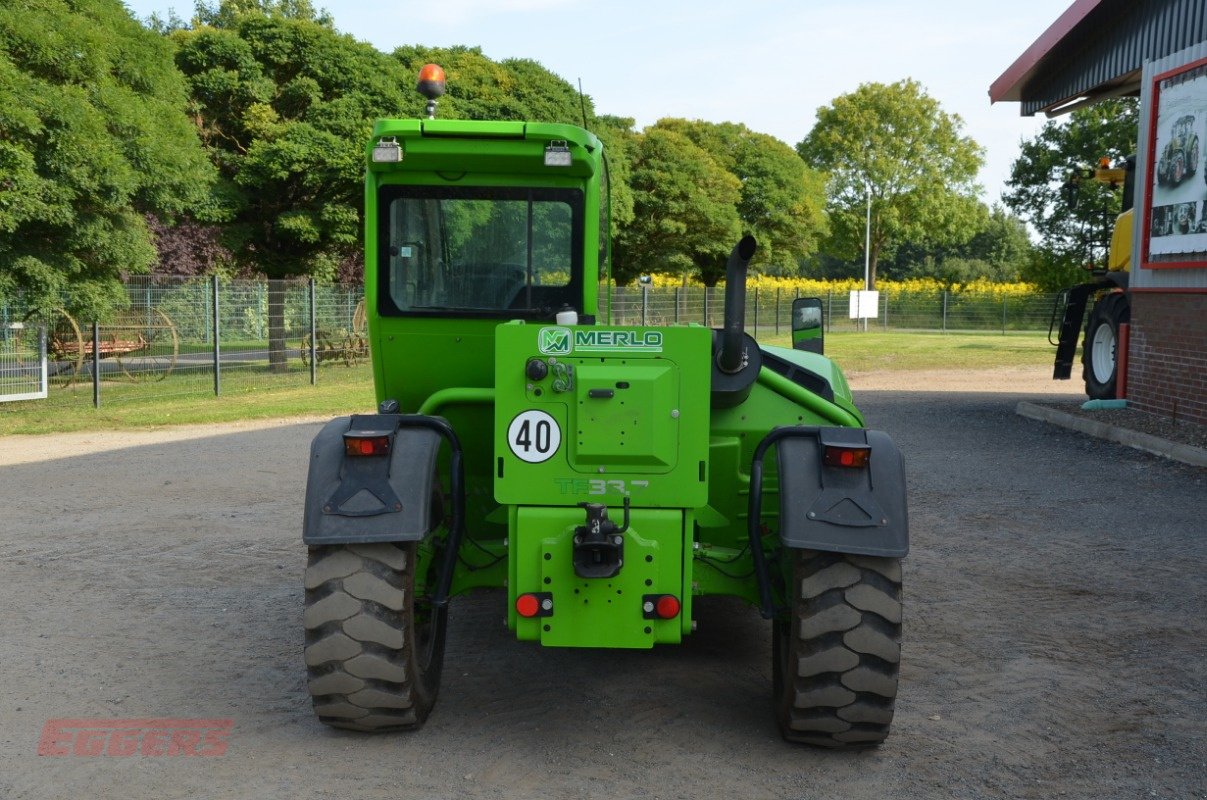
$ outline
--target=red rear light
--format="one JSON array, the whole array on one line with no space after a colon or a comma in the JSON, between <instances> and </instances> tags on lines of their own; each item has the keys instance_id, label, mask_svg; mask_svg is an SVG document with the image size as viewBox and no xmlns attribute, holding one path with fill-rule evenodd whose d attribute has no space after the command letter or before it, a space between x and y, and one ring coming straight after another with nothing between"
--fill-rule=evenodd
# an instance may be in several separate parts
<instances>
[{"instance_id":1,"label":"red rear light","mask_svg":"<svg viewBox=\"0 0 1207 800\"><path fill-rule=\"evenodd\" d=\"M655 612L659 618L666 619L671 619L675 617L680 613L681 605L677 597L670 595L665 595L658 599L655 605Z\"/></svg>"},{"instance_id":2,"label":"red rear light","mask_svg":"<svg viewBox=\"0 0 1207 800\"><path fill-rule=\"evenodd\" d=\"M358 436L344 435L345 455L358 457L367 456L384 456L390 453L390 436L384 435Z\"/></svg>"},{"instance_id":3,"label":"red rear light","mask_svg":"<svg viewBox=\"0 0 1207 800\"><path fill-rule=\"evenodd\" d=\"M865 447L825 446L823 461L826 466L834 467L866 469L869 465L871 448Z\"/></svg>"},{"instance_id":4,"label":"red rear light","mask_svg":"<svg viewBox=\"0 0 1207 800\"><path fill-rule=\"evenodd\" d=\"M527 618L535 617L540 612L540 602L535 594L528 593L518 596L515 602L516 611L521 616Z\"/></svg>"}]
</instances>

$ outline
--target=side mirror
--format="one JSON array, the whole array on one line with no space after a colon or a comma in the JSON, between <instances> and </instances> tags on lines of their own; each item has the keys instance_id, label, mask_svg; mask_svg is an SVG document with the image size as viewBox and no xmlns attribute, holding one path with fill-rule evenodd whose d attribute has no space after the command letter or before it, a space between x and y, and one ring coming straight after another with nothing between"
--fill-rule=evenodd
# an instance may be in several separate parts
<instances>
[{"instance_id":1,"label":"side mirror","mask_svg":"<svg viewBox=\"0 0 1207 800\"><path fill-rule=\"evenodd\" d=\"M820 354L824 354L824 330L822 301L818 298L796 298L792 304L792 320L791 329L792 345L794 349L814 352Z\"/></svg>"}]
</instances>

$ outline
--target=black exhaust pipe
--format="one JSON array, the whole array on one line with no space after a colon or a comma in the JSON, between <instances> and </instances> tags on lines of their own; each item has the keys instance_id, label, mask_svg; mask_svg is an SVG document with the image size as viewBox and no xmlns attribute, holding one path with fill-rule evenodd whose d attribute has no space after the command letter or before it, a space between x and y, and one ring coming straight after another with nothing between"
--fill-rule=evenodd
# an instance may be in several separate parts
<instances>
[{"instance_id":1,"label":"black exhaust pipe","mask_svg":"<svg viewBox=\"0 0 1207 800\"><path fill-rule=\"evenodd\" d=\"M746 364L744 330L747 267L758 246L754 236L746 235L739 241L730 254L727 262L724 319L721 347L717 362L720 371L730 375L740 372Z\"/></svg>"},{"instance_id":2,"label":"black exhaust pipe","mask_svg":"<svg viewBox=\"0 0 1207 800\"><path fill-rule=\"evenodd\" d=\"M723 328L713 331L713 360L711 372L711 407L716 408L731 408L745 401L758 377L762 364L761 351L757 343L744 329L747 266L757 247L755 237L747 235L732 250L727 263L727 279Z\"/></svg>"}]
</instances>

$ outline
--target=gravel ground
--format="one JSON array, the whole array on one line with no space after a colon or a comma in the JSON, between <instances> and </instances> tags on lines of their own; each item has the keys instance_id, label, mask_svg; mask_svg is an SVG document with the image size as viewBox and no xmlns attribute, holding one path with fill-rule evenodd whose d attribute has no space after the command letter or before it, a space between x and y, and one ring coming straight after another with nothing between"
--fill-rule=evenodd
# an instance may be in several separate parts
<instances>
[{"instance_id":1,"label":"gravel ground","mask_svg":"<svg viewBox=\"0 0 1207 800\"><path fill-rule=\"evenodd\" d=\"M308 442L320 425L314 421L0 439L0 524L3 685L0 701L0 798L249 798L735 798L1207 798L1207 586L1207 472L1018 417L1018 401L1058 402L1073 395L1020 371L998 370L976 375L851 376L870 425L889 431L908 458L913 549L905 564L906 612L902 683L894 731L884 747L859 753L834 753L787 745L778 738L770 709L770 629L750 607L723 600L700 604L700 629L684 645L645 652L546 650L514 640L502 625L502 594L492 591L454 601L441 699L428 725L418 733L368 737L328 730L314 721L302 682L300 509ZM232 718L227 753L217 758L37 756L38 739L48 719L61 718Z\"/></svg>"}]
</instances>

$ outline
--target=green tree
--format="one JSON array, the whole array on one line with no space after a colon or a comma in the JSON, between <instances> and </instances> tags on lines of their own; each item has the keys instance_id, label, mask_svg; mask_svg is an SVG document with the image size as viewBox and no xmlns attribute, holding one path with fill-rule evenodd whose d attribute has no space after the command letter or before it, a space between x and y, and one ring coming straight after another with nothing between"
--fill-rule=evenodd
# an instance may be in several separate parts
<instances>
[{"instance_id":1,"label":"green tree","mask_svg":"<svg viewBox=\"0 0 1207 800\"><path fill-rule=\"evenodd\" d=\"M759 246L753 262L754 266L776 274L796 273L799 260L814 252L826 230L825 215L825 177L805 165L792 148L772 136L752 131L740 123L714 123L676 119L662 119L653 128L679 132L712 156L715 161L738 179L742 191L736 209L745 229L756 236Z\"/></svg>"},{"instance_id":2,"label":"green tree","mask_svg":"<svg viewBox=\"0 0 1207 800\"><path fill-rule=\"evenodd\" d=\"M635 119L602 115L595 118L592 128L604 144L609 179L610 197L611 234L615 238L632 223L634 216L634 198L631 186L632 167L639 141L639 135L634 131Z\"/></svg>"},{"instance_id":3,"label":"green tree","mask_svg":"<svg viewBox=\"0 0 1207 800\"><path fill-rule=\"evenodd\" d=\"M460 46L445 48L405 46L396 49L393 53L408 81L407 88L412 89L420 68L427 63L440 64L447 76L447 94L439 100L437 115L442 118L488 120L515 120L583 125L584 109L589 123L595 118L591 98L581 98L574 86L534 61L526 59L508 59L497 63L484 55L480 48ZM410 90L401 116L423 116L427 99Z\"/></svg>"},{"instance_id":4,"label":"green tree","mask_svg":"<svg viewBox=\"0 0 1207 800\"><path fill-rule=\"evenodd\" d=\"M979 279L1003 282L1018 281L1030 263L1034 252L1025 224L1006 209L996 205L984 215L983 224L968 241L956 245L937 246L926 243L910 242L900 243L881 259L881 273L894 278L933 277L948 283L962 283Z\"/></svg>"},{"instance_id":5,"label":"green tree","mask_svg":"<svg viewBox=\"0 0 1207 800\"><path fill-rule=\"evenodd\" d=\"M1135 152L1138 129L1138 99L1122 98L1105 101L1074 111L1064 120L1047 122L1035 138L1023 142L1003 199L1007 206L1033 227L1040 237L1038 255L1024 271L1024 277L1052 290L1083 281L1081 268L1101 257L1109 245L1111 227L1121 207L1121 188L1091 180L1092 169L1103 156L1116 163Z\"/></svg>"},{"instance_id":6,"label":"green tree","mask_svg":"<svg viewBox=\"0 0 1207 800\"><path fill-rule=\"evenodd\" d=\"M173 65L171 45L136 22L118 0L33 0L0 5L0 296L22 290L44 313L58 306L66 294L70 308L87 316L104 316L108 310L126 302L118 274L147 272L157 254L145 214L168 217L205 211L214 174L201 149L194 128L185 113L187 98L185 83Z\"/></svg>"},{"instance_id":7,"label":"green tree","mask_svg":"<svg viewBox=\"0 0 1207 800\"><path fill-rule=\"evenodd\" d=\"M276 279L305 275L331 279L360 247L362 223L363 150L376 117L396 115L409 103L414 77L403 73L398 62L366 44L338 32L306 2L226 1L215 7L201 6L192 28L172 31L178 66L187 78L201 137L224 180L222 188L235 214L229 237L235 258L246 268ZM284 286L274 280L269 295L270 363L280 369L285 365Z\"/></svg>"},{"instance_id":8,"label":"green tree","mask_svg":"<svg viewBox=\"0 0 1207 800\"><path fill-rule=\"evenodd\" d=\"M643 272L660 271L687 276L695 272L706 286L714 286L723 275L727 255L740 235L741 223L736 210L740 197L740 182L705 151L679 133L653 128L639 136L632 165L631 184L634 201L634 220L615 240L613 274L618 284L626 284Z\"/></svg>"},{"instance_id":9,"label":"green tree","mask_svg":"<svg viewBox=\"0 0 1207 800\"><path fill-rule=\"evenodd\" d=\"M870 253L870 279L874 287L879 256L895 243L911 241L940 245L966 241L978 228L984 213L974 178L983 162L982 149L962 132L963 123L958 115L949 114L913 80L904 80L893 84L867 83L818 110L818 121L805 139L797 145L797 151L807 164L828 174L828 207L831 229L828 246L835 256L852 259L864 253L867 203L871 196Z\"/></svg>"}]
</instances>

